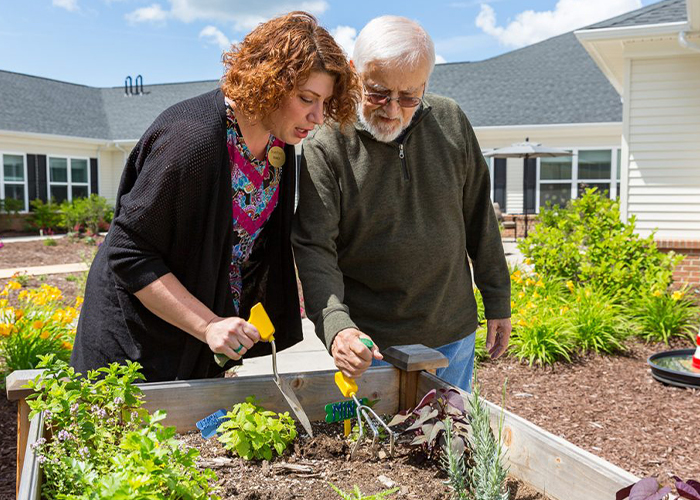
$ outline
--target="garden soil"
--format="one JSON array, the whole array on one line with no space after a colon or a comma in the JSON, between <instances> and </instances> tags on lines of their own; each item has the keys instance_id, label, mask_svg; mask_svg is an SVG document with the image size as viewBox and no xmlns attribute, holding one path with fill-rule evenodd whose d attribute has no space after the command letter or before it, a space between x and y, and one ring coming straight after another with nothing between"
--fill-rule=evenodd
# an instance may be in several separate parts
<instances>
[{"instance_id":1,"label":"garden soil","mask_svg":"<svg viewBox=\"0 0 700 500\"><path fill-rule=\"evenodd\" d=\"M634 340L627 342L628 352L622 356L589 355L569 364L557 364L551 368L531 368L509 357L480 364L478 374L486 399L501 404L503 381L508 380L505 405L507 409L588 451L638 476L655 476L667 483L669 474L676 474L683 478L700 480L700 443L696 430L700 406L700 391L666 386L655 381L645 361L649 355L666 349L693 347L691 340L675 340L670 347L659 344L645 344ZM0 250L0 267L81 262L81 256L89 247L83 243L61 246L62 251L56 254L41 251L58 247L44 247L41 242L6 243ZM16 405L0 396L0 500L14 498L16 442ZM68 298L77 295L76 276L68 275L45 276L44 282L59 286ZM354 483L363 488L370 483L356 476L357 463L352 463L352 475L338 474L338 485L347 490ZM42 282L40 277L29 280L29 286L36 286ZM39 256L35 258L31 253L33 247ZM332 475L327 475L326 480L335 481ZM301 479L291 474L289 479ZM325 498L333 498L327 491Z\"/></svg>"},{"instance_id":2,"label":"garden soil","mask_svg":"<svg viewBox=\"0 0 700 500\"><path fill-rule=\"evenodd\" d=\"M426 460L423 454L417 452L407 445L411 438L407 436L398 440L394 457L386 456L386 449L381 449L384 453L379 457L372 452L370 442L361 445L354 460L348 461L351 446L342 435L342 424L313 423L315 437L310 439L304 431L281 457L276 457L271 461L246 461L227 452L216 439L205 440L197 433L191 433L181 437L187 444L201 450L200 465L214 468L219 479L220 494L223 499L264 500L325 500L341 497L332 490L331 484L350 494L356 485L364 495L374 495L392 488L398 488L398 492L386 497L390 499L421 500L446 500L450 498L450 490L445 484L446 476L435 462ZM547 498L518 481L509 479L508 486L511 500L543 500Z\"/></svg>"},{"instance_id":3,"label":"garden soil","mask_svg":"<svg viewBox=\"0 0 700 500\"><path fill-rule=\"evenodd\" d=\"M93 243L87 243L91 240L84 238L73 238L63 237L50 240L40 240L5 242L0 251L0 269L23 267L30 267L47 265L91 262L98 245L103 239L102 235L92 239ZM45 241L53 241L56 245L46 246Z\"/></svg>"}]
</instances>

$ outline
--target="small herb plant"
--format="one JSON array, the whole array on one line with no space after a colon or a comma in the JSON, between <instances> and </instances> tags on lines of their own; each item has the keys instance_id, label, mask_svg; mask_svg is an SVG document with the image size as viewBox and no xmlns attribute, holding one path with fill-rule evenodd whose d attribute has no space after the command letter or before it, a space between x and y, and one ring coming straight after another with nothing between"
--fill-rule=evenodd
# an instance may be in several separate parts
<instances>
[{"instance_id":1,"label":"small herb plant","mask_svg":"<svg viewBox=\"0 0 700 500\"><path fill-rule=\"evenodd\" d=\"M631 500L665 500L673 490L668 486L661 487L656 479L651 477L647 477L642 479L633 485L629 486L618 491L616 496L616 500L623 500L628 498ZM700 482L693 480L684 481L677 476L672 476L675 482L676 493L679 497L691 500L700 500Z\"/></svg>"},{"instance_id":2,"label":"small herb plant","mask_svg":"<svg viewBox=\"0 0 700 500\"><path fill-rule=\"evenodd\" d=\"M278 414L274 412L265 410L256 404L254 397L249 396L244 403L238 403L227 413L225 421L217 428L220 435L218 439L226 449L235 453L246 460L257 459L271 460L273 456L273 449L280 456L289 444L296 438L297 433L294 421L287 412Z\"/></svg>"},{"instance_id":3,"label":"small herb plant","mask_svg":"<svg viewBox=\"0 0 700 500\"><path fill-rule=\"evenodd\" d=\"M372 495L364 496L358 486L354 485L352 493L347 493L342 490L331 483L329 483L331 487L343 500L380 500L386 498L400 490L398 487L386 490L376 494Z\"/></svg>"},{"instance_id":4,"label":"small herb plant","mask_svg":"<svg viewBox=\"0 0 700 500\"><path fill-rule=\"evenodd\" d=\"M445 431L445 419L449 417L457 429L466 429L467 421L462 397L456 389L433 389L426 394L415 408L396 415L388 425L393 426L405 423L410 425L402 432L413 432L417 435L410 444L414 446L420 446L429 458L433 457L442 447ZM464 451L466 442L464 437L465 433L454 432L453 446L459 455Z\"/></svg>"},{"instance_id":5,"label":"small herb plant","mask_svg":"<svg viewBox=\"0 0 700 500\"><path fill-rule=\"evenodd\" d=\"M117 364L91 371L84 377L50 355L42 357L39 367L46 370L26 386L35 391L28 399L30 418L43 411L45 425L51 438L38 440L32 447L45 476L42 492L44 499L80 500L135 499L147 498L155 500L178 499L189 500L218 499L211 486L216 477L212 471L201 472L195 467L196 450L184 450L174 438L174 427L165 428L158 422L166 416L162 411L151 415L141 408L141 390L133 384L144 377L138 372L140 367L137 363Z\"/></svg>"}]
</instances>

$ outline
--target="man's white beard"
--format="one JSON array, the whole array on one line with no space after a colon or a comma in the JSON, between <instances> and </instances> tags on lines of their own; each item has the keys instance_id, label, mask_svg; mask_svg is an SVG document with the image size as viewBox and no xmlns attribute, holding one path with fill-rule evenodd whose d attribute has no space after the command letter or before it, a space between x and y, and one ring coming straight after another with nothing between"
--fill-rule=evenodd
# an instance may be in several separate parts
<instances>
[{"instance_id":1,"label":"man's white beard","mask_svg":"<svg viewBox=\"0 0 700 500\"><path fill-rule=\"evenodd\" d=\"M393 119L391 123L379 122L378 116L388 118L381 107L374 110L366 117L361 106L358 110L358 119L365 129L372 134L375 139L381 142L390 142L397 138L406 127L407 125L403 120L403 115L400 114L397 118Z\"/></svg>"}]
</instances>

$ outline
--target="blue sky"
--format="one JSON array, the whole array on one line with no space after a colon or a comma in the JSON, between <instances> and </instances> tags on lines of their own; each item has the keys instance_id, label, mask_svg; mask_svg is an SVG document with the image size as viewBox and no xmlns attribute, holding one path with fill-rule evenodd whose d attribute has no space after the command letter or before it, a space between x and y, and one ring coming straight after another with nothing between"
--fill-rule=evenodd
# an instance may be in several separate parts
<instances>
[{"instance_id":1,"label":"blue sky","mask_svg":"<svg viewBox=\"0 0 700 500\"><path fill-rule=\"evenodd\" d=\"M450 0L395 1L391 0L41 0L0 0L0 69L98 87L122 86L127 75L142 75L145 84L206 80L220 78L222 71L220 58L223 47L242 38L256 24L282 12L299 9L313 13L347 50L351 51L355 36L366 22L379 15L390 14L402 15L420 22L433 37L439 61L447 62L478 61L650 4L653 0Z\"/></svg>"}]
</instances>

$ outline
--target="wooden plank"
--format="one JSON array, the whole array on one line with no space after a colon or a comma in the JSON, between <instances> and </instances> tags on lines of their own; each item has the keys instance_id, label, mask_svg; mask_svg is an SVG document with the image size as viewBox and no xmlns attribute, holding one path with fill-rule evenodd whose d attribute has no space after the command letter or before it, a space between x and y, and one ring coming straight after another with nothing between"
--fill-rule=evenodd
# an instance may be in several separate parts
<instances>
[{"instance_id":1,"label":"wooden plank","mask_svg":"<svg viewBox=\"0 0 700 500\"><path fill-rule=\"evenodd\" d=\"M20 480L25 459L27 443L31 425L28 418L30 411L30 409L25 399L20 399L18 402L17 417L17 446L16 450L17 455L16 460L16 493L19 494Z\"/></svg>"},{"instance_id":2,"label":"wooden plank","mask_svg":"<svg viewBox=\"0 0 700 500\"><path fill-rule=\"evenodd\" d=\"M27 441L24 449L25 459L20 474L18 474L18 485L17 498L23 500L39 500L41 491L41 481L42 475L40 467L35 455L30 446L43 436L44 425L42 412L33 417L30 424Z\"/></svg>"},{"instance_id":3,"label":"wooden plank","mask_svg":"<svg viewBox=\"0 0 700 500\"><path fill-rule=\"evenodd\" d=\"M24 387L29 380L34 380L38 375L44 371L43 369L34 369L32 370L18 370L11 373L6 379L6 392L8 400L15 401L26 398L32 391Z\"/></svg>"},{"instance_id":4,"label":"wooden plank","mask_svg":"<svg viewBox=\"0 0 700 500\"><path fill-rule=\"evenodd\" d=\"M180 433L196 430L195 423L219 409L229 409L236 403L244 401L248 396L254 395L258 404L269 410L280 412L288 411L294 415L270 375L260 375L217 379L150 383L138 384L144 392L144 407L152 412L158 409L165 410L168 415L163 425L174 425ZM320 371L294 375L286 374L280 375L289 381L300 403L311 421L325 419L324 406L328 403L344 400L334 381L334 371ZM392 367L375 367L368 370L356 381L359 387L358 396L380 401L374 408L377 413L393 415L398 412L399 402L399 371Z\"/></svg>"},{"instance_id":5,"label":"wooden plank","mask_svg":"<svg viewBox=\"0 0 700 500\"><path fill-rule=\"evenodd\" d=\"M492 426L496 430L501 413L504 419L503 430L504 442L508 450L506 458L509 466L511 475L522 480L541 492L556 500L605 500L615 498L615 493L620 489L638 481L636 476L594 455L510 412L485 400L486 405L491 413ZM418 381L418 392L419 398L431 389L448 388L457 388L432 375L422 372ZM470 395L460 390L466 403Z\"/></svg>"},{"instance_id":6,"label":"wooden plank","mask_svg":"<svg viewBox=\"0 0 700 500\"><path fill-rule=\"evenodd\" d=\"M440 352L435 349L429 348L420 344L414 344L408 345L393 346L386 349L382 352L384 361L389 363L401 370L409 372L447 367L450 361Z\"/></svg>"}]
</instances>

